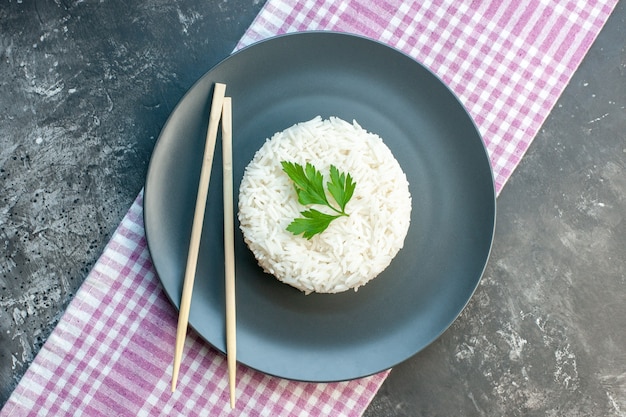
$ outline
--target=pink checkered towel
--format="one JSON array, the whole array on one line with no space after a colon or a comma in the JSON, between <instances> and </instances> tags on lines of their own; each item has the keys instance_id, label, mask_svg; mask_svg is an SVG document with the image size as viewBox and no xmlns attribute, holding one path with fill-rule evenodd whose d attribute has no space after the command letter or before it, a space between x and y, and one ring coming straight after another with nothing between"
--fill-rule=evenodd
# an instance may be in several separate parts
<instances>
[{"instance_id":1,"label":"pink checkered towel","mask_svg":"<svg viewBox=\"0 0 626 417\"><path fill-rule=\"evenodd\" d=\"M303 383L267 376L240 365L238 371L238 409L232 412L229 408L225 359L192 332L187 337L178 390L170 394L171 365L177 317L177 312L167 300L153 269L146 246L142 217L142 197L141 193L118 228L101 257L1 412L1 417L34 415L143 416L161 415L202 416L238 415L265 416L360 416L387 376L387 372L357 380L338 383ZM329 30L354 33L377 39L401 50L429 67L449 85L470 112L482 134L491 158L497 192L501 190L616 4L617 0L564 0L474 1L434 0L430 2L382 0L363 2L359 0L269 0L241 40L240 47L276 34L307 30Z\"/></svg>"}]
</instances>

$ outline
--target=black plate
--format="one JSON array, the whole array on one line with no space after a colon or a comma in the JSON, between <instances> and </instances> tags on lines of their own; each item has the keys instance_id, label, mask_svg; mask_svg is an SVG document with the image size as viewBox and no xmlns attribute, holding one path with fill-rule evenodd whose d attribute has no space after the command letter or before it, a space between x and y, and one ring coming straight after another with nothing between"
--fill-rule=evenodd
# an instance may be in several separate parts
<instances>
[{"instance_id":1,"label":"black plate","mask_svg":"<svg viewBox=\"0 0 626 417\"><path fill-rule=\"evenodd\" d=\"M459 101L436 76L407 56L380 43L352 35L318 32L287 35L261 42L232 55L203 76L182 99L163 128L150 162L145 188L144 217L148 245L161 282L174 305L179 305L211 98L214 81L228 84L226 93L233 98L234 142L234 170L236 193L245 167L268 136L317 115L355 119L366 129L381 135L408 176L413 202L411 225L403 248L385 272L357 292L350 291L334 295L313 294L307 296L263 273L245 244L236 223L237 360L265 373L291 379L310 381L334 381L352 379L385 370L417 353L438 337L459 315L477 286L489 255L495 226L495 192L488 156L476 127ZM221 351L225 351L221 150L218 144L215 155L189 323L207 341Z\"/></svg>"}]
</instances>

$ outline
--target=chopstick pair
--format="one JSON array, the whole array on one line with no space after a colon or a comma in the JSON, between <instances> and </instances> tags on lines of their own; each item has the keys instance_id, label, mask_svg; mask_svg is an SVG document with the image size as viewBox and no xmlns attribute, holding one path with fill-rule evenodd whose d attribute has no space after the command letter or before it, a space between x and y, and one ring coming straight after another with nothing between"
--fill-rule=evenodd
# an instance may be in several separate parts
<instances>
[{"instance_id":1,"label":"chopstick pair","mask_svg":"<svg viewBox=\"0 0 626 417\"><path fill-rule=\"evenodd\" d=\"M172 393L176 388L177 382L187 330L190 307L198 255L211 171L220 120L222 125L223 172L224 182L224 235L225 269L226 333L226 344L230 399L231 408L235 408L236 364L235 277L234 264L234 225L233 192L232 153L232 106L230 97L225 97L226 84L216 83L214 89L198 190L183 286L178 322L172 379Z\"/></svg>"}]
</instances>

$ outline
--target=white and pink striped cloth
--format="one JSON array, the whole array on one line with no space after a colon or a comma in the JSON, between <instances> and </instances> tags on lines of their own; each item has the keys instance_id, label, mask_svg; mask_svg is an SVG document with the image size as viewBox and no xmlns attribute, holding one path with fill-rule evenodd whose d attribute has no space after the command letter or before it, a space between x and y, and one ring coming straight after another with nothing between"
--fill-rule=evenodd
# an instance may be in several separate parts
<instances>
[{"instance_id":1,"label":"white and pink striped cloth","mask_svg":"<svg viewBox=\"0 0 626 417\"><path fill-rule=\"evenodd\" d=\"M139 195L60 321L0 413L0 417L81 415L90 416L311 416L360 416L387 376L387 372L354 381L320 384L296 382L268 376L239 365L237 410L230 411L225 359L191 331L187 339L177 392L169 392L177 313L165 296L151 263L142 224L142 194ZM616 4L618 0L578 0L464 1L444 0L422 1L381 0L269 0L239 43L238 48L274 35L305 30L334 30L372 37L399 49L426 65L450 86L471 113L486 143L494 172L497 192L502 189Z\"/></svg>"}]
</instances>

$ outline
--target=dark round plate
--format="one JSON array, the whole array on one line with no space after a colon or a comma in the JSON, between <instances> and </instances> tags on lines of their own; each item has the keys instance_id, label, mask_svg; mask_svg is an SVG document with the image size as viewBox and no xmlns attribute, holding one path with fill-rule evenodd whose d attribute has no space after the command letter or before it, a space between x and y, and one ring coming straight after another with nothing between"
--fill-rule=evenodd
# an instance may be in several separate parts
<instances>
[{"instance_id":1,"label":"dark round plate","mask_svg":"<svg viewBox=\"0 0 626 417\"><path fill-rule=\"evenodd\" d=\"M234 164L235 194L246 166L266 139L276 132L319 115L358 121L365 129L381 135L408 176L413 202L411 225L403 249L381 275L356 292L351 291L333 295L313 294L308 296L263 273L245 244L236 223L237 358L241 363L266 373L290 379L321 382L353 379L385 370L417 353L441 335L462 311L478 284L490 252L495 224L495 193L489 160L478 130L459 101L437 77L411 58L378 42L346 34L316 32L287 35L264 41L235 53L204 75L181 100L164 126L153 153L145 184L144 217L148 246L160 280L174 305L179 305L209 111L214 81L227 83L226 94L233 99ZM221 151L219 143L215 153L189 324L214 347L225 352L225 336Z\"/></svg>"}]
</instances>

